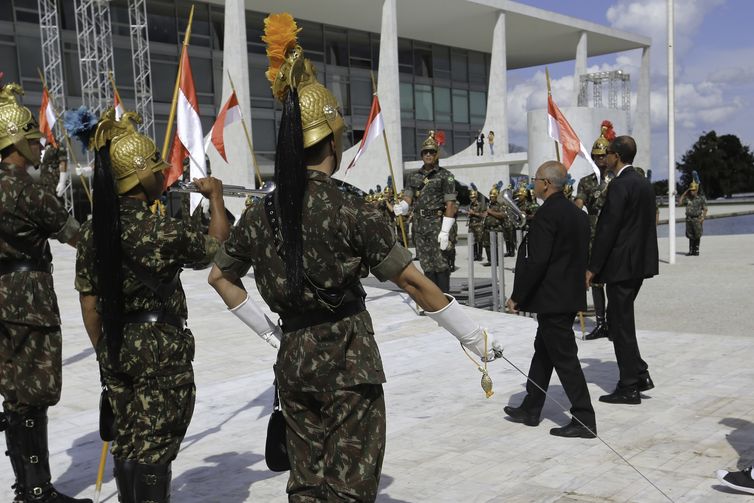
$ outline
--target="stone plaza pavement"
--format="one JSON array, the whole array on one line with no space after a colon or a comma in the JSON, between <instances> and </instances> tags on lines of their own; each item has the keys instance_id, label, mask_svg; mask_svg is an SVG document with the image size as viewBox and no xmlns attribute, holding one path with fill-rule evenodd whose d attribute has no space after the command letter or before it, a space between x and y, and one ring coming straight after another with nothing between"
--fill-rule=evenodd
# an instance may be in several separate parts
<instances>
[{"instance_id":1,"label":"stone plaza pavement","mask_svg":"<svg viewBox=\"0 0 754 503\"><path fill-rule=\"evenodd\" d=\"M387 375L388 442L378 502L660 502L668 500L599 440L552 438L549 427L566 424L571 417L553 402L547 402L540 427L532 428L506 421L502 409L508 404L518 405L523 396L524 377L503 360L489 364L495 395L486 400L479 384L480 375L452 337L425 317L417 317L405 294L368 287L368 302ZM667 240L661 240L661 275L647 282L639 295L637 320L640 345L656 385L639 406L602 404L596 397L612 391L618 376L611 344L604 340L579 343L579 353L597 414L597 428L601 438L676 502L744 501L747 497L722 488L714 477L714 469L742 467L754 459L754 386L751 286L754 282L753 235L703 238L701 257L678 256L678 264L667 265ZM231 315L206 283L207 271L184 271L182 279L189 298L190 326L196 338L197 403L191 426L173 468L173 502L284 502L287 475L268 472L263 457L267 420L271 410L274 351ZM54 243L55 279L63 320L64 374L62 401L50 411L50 450L54 484L66 493L92 497L101 446L97 431L98 374L96 362L83 329L73 281L74 250ZM506 344L506 356L521 369L527 371L536 322L526 317L468 309L470 315L495 332ZM0 502L11 501L12 474L8 460L0 460ZM112 463L108 461L101 501L116 502ZM551 396L569 406L557 377L553 376ZM246 280L253 297L260 300L251 279ZM685 240L679 239L679 250L684 250Z\"/></svg>"}]
</instances>

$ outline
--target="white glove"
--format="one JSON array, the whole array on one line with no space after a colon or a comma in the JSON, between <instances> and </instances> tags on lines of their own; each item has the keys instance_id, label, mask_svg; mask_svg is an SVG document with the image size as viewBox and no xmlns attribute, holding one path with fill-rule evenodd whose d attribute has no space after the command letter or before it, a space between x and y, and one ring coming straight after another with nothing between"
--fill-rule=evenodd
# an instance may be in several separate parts
<instances>
[{"instance_id":1,"label":"white glove","mask_svg":"<svg viewBox=\"0 0 754 503\"><path fill-rule=\"evenodd\" d=\"M464 347L470 350L485 361L489 362L502 356L504 347L494 337L489 331L486 340L487 353L484 352L485 344L485 330L477 323L471 320L452 295L444 294L451 302L441 310L434 312L425 312L428 316L458 339Z\"/></svg>"},{"instance_id":2,"label":"white glove","mask_svg":"<svg viewBox=\"0 0 754 503\"><path fill-rule=\"evenodd\" d=\"M56 187L56 193L58 197L63 197L65 193L65 190L67 186L69 175L67 171L65 172L59 172L59 179L58 183Z\"/></svg>"},{"instance_id":3,"label":"white glove","mask_svg":"<svg viewBox=\"0 0 754 503\"><path fill-rule=\"evenodd\" d=\"M205 198L203 198L200 203L201 208L203 213L207 218L211 218L210 209L210 203L209 199Z\"/></svg>"},{"instance_id":4,"label":"white glove","mask_svg":"<svg viewBox=\"0 0 754 503\"><path fill-rule=\"evenodd\" d=\"M394 213L396 216L407 215L409 211L409 207L408 203L404 200L403 200L396 203L393 208Z\"/></svg>"},{"instance_id":5,"label":"white glove","mask_svg":"<svg viewBox=\"0 0 754 503\"><path fill-rule=\"evenodd\" d=\"M456 219L444 216L443 215L442 227L437 239L441 250L446 250L449 245L449 233Z\"/></svg>"},{"instance_id":6,"label":"white glove","mask_svg":"<svg viewBox=\"0 0 754 503\"><path fill-rule=\"evenodd\" d=\"M282 332L281 328L273 323L247 295L247 298L239 305L229 310L237 317L253 330L259 336L273 347L277 349L279 346L279 342L282 336Z\"/></svg>"},{"instance_id":7,"label":"white glove","mask_svg":"<svg viewBox=\"0 0 754 503\"><path fill-rule=\"evenodd\" d=\"M76 172L79 177L85 176L87 177L91 177L93 172L93 168L91 166L81 165L80 164L76 166Z\"/></svg>"}]
</instances>

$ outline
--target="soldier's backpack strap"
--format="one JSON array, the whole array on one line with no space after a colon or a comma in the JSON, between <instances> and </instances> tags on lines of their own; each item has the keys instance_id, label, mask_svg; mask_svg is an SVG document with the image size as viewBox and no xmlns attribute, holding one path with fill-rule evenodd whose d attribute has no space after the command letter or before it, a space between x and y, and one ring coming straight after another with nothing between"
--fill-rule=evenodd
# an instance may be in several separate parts
<instances>
[{"instance_id":1,"label":"soldier's backpack strap","mask_svg":"<svg viewBox=\"0 0 754 503\"><path fill-rule=\"evenodd\" d=\"M178 268L172 278L166 282L162 282L155 278L154 273L130 258L125 258L124 263L129 270L136 276L137 280L145 286L157 296L161 300L163 304L166 303L177 289L178 285L181 268Z\"/></svg>"}]
</instances>

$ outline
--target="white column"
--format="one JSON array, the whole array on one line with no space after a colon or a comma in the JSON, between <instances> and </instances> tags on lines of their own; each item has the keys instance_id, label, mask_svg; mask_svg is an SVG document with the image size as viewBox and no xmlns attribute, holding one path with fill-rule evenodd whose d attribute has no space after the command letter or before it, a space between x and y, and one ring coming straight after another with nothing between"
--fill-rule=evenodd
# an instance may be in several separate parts
<instances>
[{"instance_id":1,"label":"white column","mask_svg":"<svg viewBox=\"0 0 754 503\"><path fill-rule=\"evenodd\" d=\"M485 135L492 129L495 133L495 157L508 153L507 94L507 58L506 35L506 13L501 11L498 15L497 21L493 33L489 86L488 90L486 118L483 130Z\"/></svg>"},{"instance_id":2,"label":"white column","mask_svg":"<svg viewBox=\"0 0 754 503\"><path fill-rule=\"evenodd\" d=\"M587 71L587 59L588 55L587 34L584 30L580 34L579 40L576 49L575 65L574 76L574 94L572 106L578 106L578 99L580 88L580 76L585 74Z\"/></svg>"},{"instance_id":3,"label":"white column","mask_svg":"<svg viewBox=\"0 0 754 503\"><path fill-rule=\"evenodd\" d=\"M250 97L245 8L244 0L225 0L225 8L222 89L222 100L214 114L216 114L229 97L232 91L228 75L232 77L240 107L251 136L252 129L250 107ZM207 152L211 163L212 174L227 184L240 185L254 187L256 177L247 141L241 123L235 123L224 129L224 141L228 163L223 160L211 144ZM241 198L226 198L226 206L237 216L243 211L245 201ZM205 136L210 131L205 131Z\"/></svg>"},{"instance_id":4,"label":"white column","mask_svg":"<svg viewBox=\"0 0 754 503\"><path fill-rule=\"evenodd\" d=\"M669 250L669 264L675 264L676 260L675 205L675 122L674 95L674 4L673 0L669 0L667 4L667 29L668 37L667 42L668 86L667 96L668 124L668 192L669 217L668 226Z\"/></svg>"},{"instance_id":5,"label":"white column","mask_svg":"<svg viewBox=\"0 0 754 503\"><path fill-rule=\"evenodd\" d=\"M637 90L637 104L633 127L633 135L637 144L637 154L634 164L641 167L648 168L654 168L651 166L650 147L651 132L650 113L650 54L649 47L645 47L642 51L641 65Z\"/></svg>"},{"instance_id":6,"label":"white column","mask_svg":"<svg viewBox=\"0 0 754 503\"><path fill-rule=\"evenodd\" d=\"M396 7L396 0L384 0L382 14L378 77L378 93L393 169L397 179L394 183L400 191L403 186L403 161L400 107L400 90L398 56L398 41Z\"/></svg>"}]
</instances>

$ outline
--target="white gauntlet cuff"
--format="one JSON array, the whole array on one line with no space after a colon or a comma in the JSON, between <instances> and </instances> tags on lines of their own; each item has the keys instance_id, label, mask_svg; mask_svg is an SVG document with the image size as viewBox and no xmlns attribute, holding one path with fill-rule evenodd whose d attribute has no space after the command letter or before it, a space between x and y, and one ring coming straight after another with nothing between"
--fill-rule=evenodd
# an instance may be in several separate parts
<instances>
[{"instance_id":1,"label":"white gauntlet cuff","mask_svg":"<svg viewBox=\"0 0 754 503\"><path fill-rule=\"evenodd\" d=\"M426 315L428 316L458 339L462 345L487 361L491 361L495 359L497 353L502 353L502 345L496 342L492 334L488 333L486 342L487 352L485 355L485 331L481 326L470 318L452 296L444 294L450 300L449 304L439 311L433 312L426 311Z\"/></svg>"},{"instance_id":2,"label":"white gauntlet cuff","mask_svg":"<svg viewBox=\"0 0 754 503\"><path fill-rule=\"evenodd\" d=\"M272 346L277 349L282 335L282 330L270 320L252 300L247 296L245 300L237 306L229 310L249 327L258 335Z\"/></svg>"}]
</instances>

